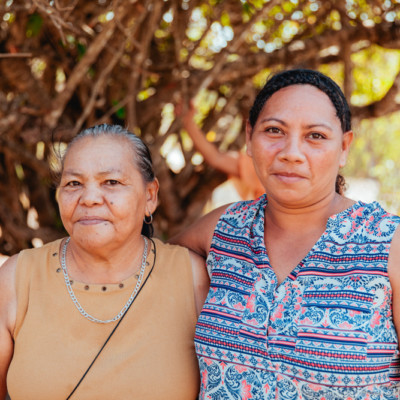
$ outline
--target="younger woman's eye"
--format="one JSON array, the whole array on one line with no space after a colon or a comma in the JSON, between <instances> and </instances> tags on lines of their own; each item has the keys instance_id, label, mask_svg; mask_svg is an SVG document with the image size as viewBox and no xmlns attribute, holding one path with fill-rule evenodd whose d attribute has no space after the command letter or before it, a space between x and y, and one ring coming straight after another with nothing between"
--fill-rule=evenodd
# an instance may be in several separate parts
<instances>
[{"instance_id":1,"label":"younger woman's eye","mask_svg":"<svg viewBox=\"0 0 400 400\"><path fill-rule=\"evenodd\" d=\"M317 132L314 132L309 135L312 139L323 139L326 137L322 134Z\"/></svg>"},{"instance_id":2,"label":"younger woman's eye","mask_svg":"<svg viewBox=\"0 0 400 400\"><path fill-rule=\"evenodd\" d=\"M282 133L281 129L276 127L268 127L266 130L266 132L273 134L278 134Z\"/></svg>"}]
</instances>

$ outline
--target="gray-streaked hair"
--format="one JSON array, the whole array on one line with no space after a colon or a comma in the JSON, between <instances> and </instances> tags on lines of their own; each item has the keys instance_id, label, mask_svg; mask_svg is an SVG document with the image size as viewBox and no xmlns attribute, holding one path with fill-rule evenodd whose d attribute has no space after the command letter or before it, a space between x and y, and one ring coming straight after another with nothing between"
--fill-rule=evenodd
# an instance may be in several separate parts
<instances>
[{"instance_id":1,"label":"gray-streaked hair","mask_svg":"<svg viewBox=\"0 0 400 400\"><path fill-rule=\"evenodd\" d=\"M102 124L84 129L78 134L73 139L69 144L62 158L62 165L61 172L63 169L63 162L70 148L77 142L86 137L90 137L95 138L103 136L110 136L126 138L131 144L134 156L134 161L140 172L144 181L147 182L152 182L155 178L152 162L151 154L146 144L137 136L133 133L119 125Z\"/></svg>"}]
</instances>

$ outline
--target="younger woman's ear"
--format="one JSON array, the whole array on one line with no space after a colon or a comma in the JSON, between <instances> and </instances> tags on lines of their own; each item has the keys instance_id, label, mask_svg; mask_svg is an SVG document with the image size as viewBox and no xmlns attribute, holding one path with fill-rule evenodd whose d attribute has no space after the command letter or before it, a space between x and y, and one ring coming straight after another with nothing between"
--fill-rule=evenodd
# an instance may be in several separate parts
<instances>
[{"instance_id":1,"label":"younger woman's ear","mask_svg":"<svg viewBox=\"0 0 400 400\"><path fill-rule=\"evenodd\" d=\"M252 154L251 141L253 129L248 119L247 118L246 125L246 151L248 156L252 157Z\"/></svg>"},{"instance_id":2,"label":"younger woman's ear","mask_svg":"<svg viewBox=\"0 0 400 400\"><path fill-rule=\"evenodd\" d=\"M340 168L344 167L346 163L351 144L353 140L354 135L352 130L351 130L344 133L342 139L342 152L340 158L340 162L339 164Z\"/></svg>"}]
</instances>

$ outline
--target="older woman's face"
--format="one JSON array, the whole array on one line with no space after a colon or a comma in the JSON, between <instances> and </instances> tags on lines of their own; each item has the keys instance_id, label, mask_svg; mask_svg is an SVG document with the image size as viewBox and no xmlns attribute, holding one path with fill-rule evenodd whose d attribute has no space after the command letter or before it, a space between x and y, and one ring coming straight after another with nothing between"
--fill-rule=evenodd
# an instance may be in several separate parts
<instances>
[{"instance_id":1,"label":"older woman's face","mask_svg":"<svg viewBox=\"0 0 400 400\"><path fill-rule=\"evenodd\" d=\"M302 207L313 204L326 197L335 194L335 181L339 168L345 164L350 143L352 139L352 132L343 133L340 122L336 115L336 111L328 96L323 92L310 85L294 85L282 89L273 94L266 103L260 114L253 130L247 127L247 139L248 153L253 159L257 173L266 190L270 200L275 200L281 204L290 207Z\"/></svg>"},{"instance_id":2,"label":"older woman's face","mask_svg":"<svg viewBox=\"0 0 400 400\"><path fill-rule=\"evenodd\" d=\"M96 138L87 137L80 140L71 147L65 158L58 199L61 217L65 228L75 242L88 249L97 248L101 249L117 247L121 245L132 244L139 240L144 216L147 211L152 212L156 209L158 182L145 183L133 160L133 150L127 139L107 136L101 136Z\"/></svg>"}]
</instances>

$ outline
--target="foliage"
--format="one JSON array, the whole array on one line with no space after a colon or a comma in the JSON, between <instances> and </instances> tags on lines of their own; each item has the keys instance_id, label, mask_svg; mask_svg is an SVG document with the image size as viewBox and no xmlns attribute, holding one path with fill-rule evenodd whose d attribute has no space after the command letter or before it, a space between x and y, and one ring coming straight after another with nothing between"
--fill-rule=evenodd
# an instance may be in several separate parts
<instances>
[{"instance_id":1,"label":"foliage","mask_svg":"<svg viewBox=\"0 0 400 400\"><path fill-rule=\"evenodd\" d=\"M358 174L363 170L366 177L385 178L381 191L398 209L400 200L391 193L400 186L395 172L398 162L399 94L400 2L396 0L292 0L288 1L266 0L99 0L86 2L74 0L8 0L0 4L0 252L11 254L25 247L48 241L64 234L58 217L50 169L56 167L54 147L61 148L82 128L103 122L123 124L143 138L151 146L157 174L161 182L160 204L156 216L157 235L168 236L198 216L214 188L226 178L200 161L174 113L174 106L195 97L200 107L199 120L210 138L224 149L240 148L244 145L243 124L257 89L269 74L284 67L302 66L322 69L339 82L352 103L358 137L347 173Z\"/></svg>"}]
</instances>

